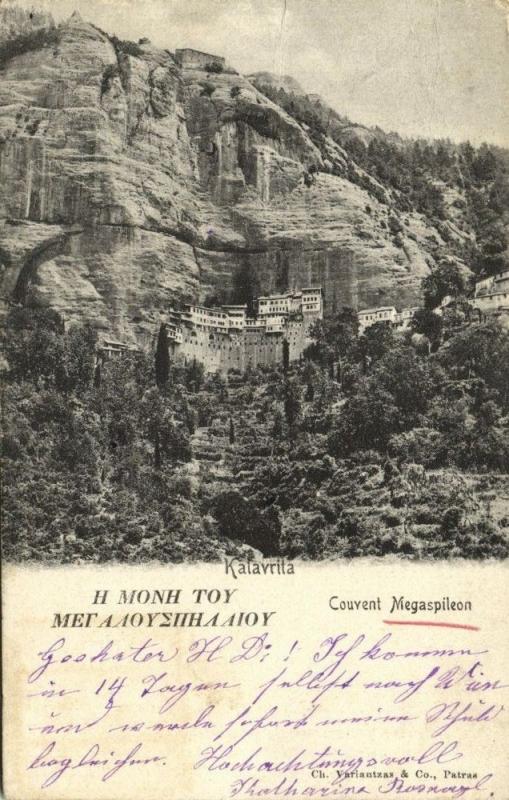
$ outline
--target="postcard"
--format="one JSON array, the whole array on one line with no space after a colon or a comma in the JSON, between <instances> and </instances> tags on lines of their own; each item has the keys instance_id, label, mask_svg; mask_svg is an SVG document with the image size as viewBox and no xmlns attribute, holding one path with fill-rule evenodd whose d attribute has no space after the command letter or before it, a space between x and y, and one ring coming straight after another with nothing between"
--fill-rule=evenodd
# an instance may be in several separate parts
<instances>
[{"instance_id":1,"label":"postcard","mask_svg":"<svg viewBox=\"0 0 509 800\"><path fill-rule=\"evenodd\" d=\"M508 723L509 467L509 6L495 0L0 0L0 225L2 436L2 727L3 794L9 800L197 800L316 798L509 800Z\"/></svg>"}]
</instances>

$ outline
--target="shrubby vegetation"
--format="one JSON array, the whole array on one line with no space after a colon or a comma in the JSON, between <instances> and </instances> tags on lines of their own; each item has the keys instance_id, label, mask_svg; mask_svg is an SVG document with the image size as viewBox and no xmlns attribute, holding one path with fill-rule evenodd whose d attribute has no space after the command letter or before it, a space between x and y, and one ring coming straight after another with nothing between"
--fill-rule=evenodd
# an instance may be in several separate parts
<instances>
[{"instance_id":1,"label":"shrubby vegetation","mask_svg":"<svg viewBox=\"0 0 509 800\"><path fill-rule=\"evenodd\" d=\"M204 68L206 72L218 74L222 73L224 70L224 65L219 62L214 61L207 64L206 64Z\"/></svg>"},{"instance_id":2,"label":"shrubby vegetation","mask_svg":"<svg viewBox=\"0 0 509 800\"><path fill-rule=\"evenodd\" d=\"M117 56L122 55L129 55L135 57L143 56L143 50L139 43L133 41L120 39L114 34L108 36L115 49Z\"/></svg>"},{"instance_id":3,"label":"shrubby vegetation","mask_svg":"<svg viewBox=\"0 0 509 800\"><path fill-rule=\"evenodd\" d=\"M167 359L164 326L154 355L126 353L103 363L96 361L96 335L89 327L65 329L55 312L13 309L8 317L4 346L9 367L4 388L4 464L3 543L6 558L71 561L216 559L225 554L253 553L311 558L396 554L406 558L436 557L501 558L508 556L509 428L509 336L497 323L441 323L432 346L421 346L425 333L397 334L384 325L374 326L358 338L356 316L349 308L314 326L313 341L301 363L230 374L228 381L217 375L207 376L198 362L178 366ZM416 327L430 327L429 311L423 308Z\"/></svg>"},{"instance_id":4,"label":"shrubby vegetation","mask_svg":"<svg viewBox=\"0 0 509 800\"><path fill-rule=\"evenodd\" d=\"M211 97L214 92L216 88L214 84L209 81L200 81L201 91L201 96Z\"/></svg>"},{"instance_id":5,"label":"shrubby vegetation","mask_svg":"<svg viewBox=\"0 0 509 800\"><path fill-rule=\"evenodd\" d=\"M76 560L136 559L151 558L175 561L191 558L215 558L223 545L218 542L215 523L203 518L200 507L193 502L193 476L185 469L191 459L190 432L196 423L196 409L203 410L209 395L199 389L205 382L201 366L193 363L187 368L172 367L165 383L160 374L158 387L151 358L133 354L102 364L95 364L96 334L90 328L72 328L65 333L56 314L44 311L27 313L18 309L11 313L6 330L5 352L10 368L4 394L4 550L6 557Z\"/></svg>"},{"instance_id":6,"label":"shrubby vegetation","mask_svg":"<svg viewBox=\"0 0 509 800\"><path fill-rule=\"evenodd\" d=\"M35 51L47 47L54 47L58 45L60 33L57 27L45 27L36 29L0 43L0 69L4 67L10 60L16 56L22 55L28 52Z\"/></svg>"},{"instance_id":7,"label":"shrubby vegetation","mask_svg":"<svg viewBox=\"0 0 509 800\"><path fill-rule=\"evenodd\" d=\"M116 76L121 76L120 70L118 64L111 64L106 66L103 72L101 83L101 96L108 92Z\"/></svg>"},{"instance_id":8,"label":"shrubby vegetation","mask_svg":"<svg viewBox=\"0 0 509 800\"><path fill-rule=\"evenodd\" d=\"M404 140L395 134L388 135L378 128L365 129L365 137L355 134L353 123L327 106L310 100L307 96L288 92L284 89L257 83L259 90L307 128L311 138L327 160L330 156L326 146L327 136L343 149L348 160L346 171L331 164L332 170L361 186L382 203L390 202L400 215L411 210L422 213L436 225L451 251L463 259L476 274L489 275L509 267L507 229L509 202L509 180L506 153L485 144L476 149L468 142L458 145L448 141ZM390 224L396 244L403 228L397 217L392 216ZM466 237L452 237L447 222L458 225ZM452 190L457 195L450 209L446 200L446 192Z\"/></svg>"}]
</instances>

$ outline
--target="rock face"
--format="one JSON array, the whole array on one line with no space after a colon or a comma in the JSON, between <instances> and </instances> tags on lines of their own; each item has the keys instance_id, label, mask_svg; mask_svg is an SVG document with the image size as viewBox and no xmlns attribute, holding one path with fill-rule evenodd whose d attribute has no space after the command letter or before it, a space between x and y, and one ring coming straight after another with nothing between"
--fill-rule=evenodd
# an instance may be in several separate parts
<instances>
[{"instance_id":1,"label":"rock face","mask_svg":"<svg viewBox=\"0 0 509 800\"><path fill-rule=\"evenodd\" d=\"M0 266L3 301L50 305L70 321L90 321L103 331L129 341L150 342L170 303L183 299L227 301L246 274L265 292L320 283L325 288L326 310L340 305L414 304L421 277L433 262L432 249L441 237L419 215L409 215L397 245L387 226L389 211L343 175L345 154L332 141L326 161L304 128L231 69L215 72L179 67L171 54L143 40L139 45L120 43L75 14L41 45L9 58L0 69Z\"/></svg>"},{"instance_id":2,"label":"rock face","mask_svg":"<svg viewBox=\"0 0 509 800\"><path fill-rule=\"evenodd\" d=\"M279 75L266 71L249 74L248 79L262 84L271 86L275 88L282 88L289 92L302 95L305 93L302 87L292 76L284 74L283 75Z\"/></svg>"},{"instance_id":3,"label":"rock face","mask_svg":"<svg viewBox=\"0 0 509 800\"><path fill-rule=\"evenodd\" d=\"M50 28L54 27L54 21L52 16L47 12L36 10L30 10L22 8L14 4L9 5L5 4L0 10L0 43L6 41L10 40L17 36L27 34L41 28Z\"/></svg>"}]
</instances>

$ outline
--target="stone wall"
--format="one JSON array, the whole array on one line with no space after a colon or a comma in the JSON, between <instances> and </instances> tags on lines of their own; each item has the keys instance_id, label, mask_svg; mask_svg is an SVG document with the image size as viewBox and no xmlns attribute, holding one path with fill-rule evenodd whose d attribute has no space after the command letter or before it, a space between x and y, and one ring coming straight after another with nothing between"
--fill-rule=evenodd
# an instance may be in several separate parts
<instances>
[{"instance_id":1,"label":"stone wall","mask_svg":"<svg viewBox=\"0 0 509 800\"><path fill-rule=\"evenodd\" d=\"M234 369L244 372L248 366L273 365L282 363L284 334L277 334L267 335L262 332L251 331L237 334L212 334L207 331L192 331L185 329L182 343L170 343L170 352L173 358L188 363L194 359L205 365L206 372L217 372L226 373L230 370Z\"/></svg>"},{"instance_id":2,"label":"stone wall","mask_svg":"<svg viewBox=\"0 0 509 800\"><path fill-rule=\"evenodd\" d=\"M288 320L285 333L270 333L254 329L228 333L182 326L182 342L169 341L170 356L174 359L188 363L194 359L204 364L207 372L217 372L226 373L230 370L235 369L243 372L250 367L283 365L283 344L286 337L289 344L289 353L290 361L296 361L300 359L305 348L309 343L309 327L318 315L309 314L303 319L294 319Z\"/></svg>"},{"instance_id":3,"label":"stone wall","mask_svg":"<svg viewBox=\"0 0 509 800\"><path fill-rule=\"evenodd\" d=\"M235 369L244 372L249 366L272 365L282 364L284 334L266 334L261 331L249 331L229 334L184 328L182 343L169 342L170 355L174 359L188 363L195 359L204 365L207 372L217 372L226 373L230 370Z\"/></svg>"},{"instance_id":4,"label":"stone wall","mask_svg":"<svg viewBox=\"0 0 509 800\"><path fill-rule=\"evenodd\" d=\"M187 48L183 49L177 49L175 53L175 58L177 62L182 68L195 69L205 69L209 64L214 64L224 68L225 66L225 59L215 55L199 51L192 49Z\"/></svg>"}]
</instances>

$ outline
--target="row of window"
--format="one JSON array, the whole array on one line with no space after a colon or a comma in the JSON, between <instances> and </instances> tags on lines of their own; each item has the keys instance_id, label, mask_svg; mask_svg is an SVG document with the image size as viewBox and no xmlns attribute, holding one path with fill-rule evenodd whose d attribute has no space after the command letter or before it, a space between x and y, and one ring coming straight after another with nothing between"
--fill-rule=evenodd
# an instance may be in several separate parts
<instances>
[{"instance_id":1,"label":"row of window","mask_svg":"<svg viewBox=\"0 0 509 800\"><path fill-rule=\"evenodd\" d=\"M241 351L240 348L235 345L229 344L219 344L209 343L206 347L212 350L214 349L218 350L222 349L231 351L232 349ZM273 349L275 345L269 344L251 343L247 342L244 346L249 348L256 347L261 347L266 348ZM203 343L196 341L190 340L186 343L196 346L200 347L204 346ZM291 343L295 344L295 340L291 340L290 344Z\"/></svg>"}]
</instances>

